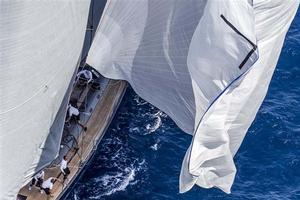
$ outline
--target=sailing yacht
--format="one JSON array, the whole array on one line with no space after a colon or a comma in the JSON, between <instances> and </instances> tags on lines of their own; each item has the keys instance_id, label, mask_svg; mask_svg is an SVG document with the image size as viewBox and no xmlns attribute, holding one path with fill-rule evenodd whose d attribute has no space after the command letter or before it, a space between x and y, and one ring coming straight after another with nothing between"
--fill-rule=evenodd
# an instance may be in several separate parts
<instances>
[{"instance_id":1,"label":"sailing yacht","mask_svg":"<svg viewBox=\"0 0 300 200\"><path fill-rule=\"evenodd\" d=\"M95 9L102 1L79 0L51 1L12 1L1 1L0 57L1 61L0 148L1 155L0 174L0 199L60 199L80 174L92 156L111 120L123 96L127 83L143 98L166 113L185 132L193 137L182 164L179 184L180 192L186 192L196 185L205 188L216 187L229 194L236 172L233 159L266 94L273 73L287 32L299 5L299 0L241 0L237 1L221 0L216 1L202 0L107 0L102 14L102 9ZM53 176L56 180L49 196L40 193L39 187L28 189L33 176L42 170L45 172L45 179ZM71 172L64 182L59 164L65 155ZM69 119L68 110L70 104L78 109L80 117L78 121ZM83 70L91 72L92 82L76 75ZM93 21L94 17L100 19L99 23Z\"/></svg>"}]
</instances>

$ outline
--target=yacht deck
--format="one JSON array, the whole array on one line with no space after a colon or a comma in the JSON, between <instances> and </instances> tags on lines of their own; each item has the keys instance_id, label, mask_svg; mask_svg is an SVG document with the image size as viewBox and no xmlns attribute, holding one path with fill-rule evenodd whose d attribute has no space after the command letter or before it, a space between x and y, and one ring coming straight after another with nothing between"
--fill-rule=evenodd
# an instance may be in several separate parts
<instances>
[{"instance_id":1,"label":"yacht deck","mask_svg":"<svg viewBox=\"0 0 300 200\"><path fill-rule=\"evenodd\" d=\"M53 164L44 170L45 172L45 181L50 177L58 178L58 181L56 181L52 190L51 197L46 195L45 193L41 194L40 189L36 187L32 187L31 191L28 190L30 182L19 191L18 200L34 200L59 199L70 186L77 176L81 170L85 165L96 149L97 145L102 138L112 119L123 96L124 92L126 88L126 81L121 81L109 80L107 85L103 92L102 97L98 99L94 108L85 125L88 128L86 132L80 131L77 140L78 144L78 148L70 148L66 151L67 159L69 162L68 166L69 166L71 172L65 185L62 183L63 179L63 176L58 165L57 164Z\"/></svg>"}]
</instances>

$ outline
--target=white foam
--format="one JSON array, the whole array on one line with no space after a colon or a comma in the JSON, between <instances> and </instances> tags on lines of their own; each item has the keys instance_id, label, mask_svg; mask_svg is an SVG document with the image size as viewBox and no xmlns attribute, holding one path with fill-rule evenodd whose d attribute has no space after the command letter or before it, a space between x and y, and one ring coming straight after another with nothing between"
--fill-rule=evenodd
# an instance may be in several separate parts
<instances>
[{"instance_id":1,"label":"white foam","mask_svg":"<svg viewBox=\"0 0 300 200\"><path fill-rule=\"evenodd\" d=\"M155 114L154 117L155 115L155 120L153 125L149 124L146 125L146 129L150 132L147 133L151 133L154 132L161 126L162 122L161 117L160 119L160 115Z\"/></svg>"},{"instance_id":2,"label":"white foam","mask_svg":"<svg viewBox=\"0 0 300 200\"><path fill-rule=\"evenodd\" d=\"M156 143L150 147L152 150L157 151L158 149L158 143Z\"/></svg>"},{"instance_id":3,"label":"white foam","mask_svg":"<svg viewBox=\"0 0 300 200\"><path fill-rule=\"evenodd\" d=\"M92 199L100 199L104 196L108 196L120 191L125 191L129 184L130 186L135 185L141 180L135 180L136 173L137 173L142 170L145 170L145 165L146 161L145 159L139 160L140 159L135 159L130 166L129 166L125 168L121 166L117 167L118 168L118 172L108 173L102 176L103 177L94 178L93 181L95 184L95 186L99 186L103 189L96 189L94 195L89 198ZM117 164L117 161L113 163Z\"/></svg>"},{"instance_id":4,"label":"white foam","mask_svg":"<svg viewBox=\"0 0 300 200\"><path fill-rule=\"evenodd\" d=\"M136 169L134 168L129 167L125 168L125 170L126 175L123 175L125 174L119 172L115 175L104 175L100 180L103 186L107 186L109 188L108 191L96 196L90 197L92 199L98 199L103 196L108 196L113 194L119 191L125 191L125 190L130 183L134 180ZM136 184L135 182L132 183Z\"/></svg>"}]
</instances>

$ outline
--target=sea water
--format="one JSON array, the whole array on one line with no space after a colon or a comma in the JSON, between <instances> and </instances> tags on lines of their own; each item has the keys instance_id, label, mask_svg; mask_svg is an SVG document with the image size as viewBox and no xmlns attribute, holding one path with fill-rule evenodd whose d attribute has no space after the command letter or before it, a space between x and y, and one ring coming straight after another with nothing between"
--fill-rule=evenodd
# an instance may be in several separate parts
<instances>
[{"instance_id":1,"label":"sea water","mask_svg":"<svg viewBox=\"0 0 300 200\"><path fill-rule=\"evenodd\" d=\"M101 142L93 159L82 176L75 184L66 198L71 200L104 199L184 199L201 200L226 199L230 200L247 199L269 200L274 199L282 200L289 199L300 199L300 11L297 15L287 35L282 52L267 95L234 160L237 168L237 174L232 189L232 193L228 195L216 189L204 189L196 186L190 191L184 194L179 194L179 177L182 160L192 138L180 130L168 116L136 95L132 89L128 89L117 113L106 134Z\"/></svg>"}]
</instances>

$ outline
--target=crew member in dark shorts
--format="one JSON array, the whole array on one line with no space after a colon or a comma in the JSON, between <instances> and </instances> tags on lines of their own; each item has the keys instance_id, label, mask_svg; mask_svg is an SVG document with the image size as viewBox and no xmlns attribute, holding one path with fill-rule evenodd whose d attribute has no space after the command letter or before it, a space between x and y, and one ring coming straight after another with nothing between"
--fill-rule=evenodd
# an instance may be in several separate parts
<instances>
[{"instance_id":1,"label":"crew member in dark shorts","mask_svg":"<svg viewBox=\"0 0 300 200\"><path fill-rule=\"evenodd\" d=\"M53 187L54 183L56 179L57 178L51 177L49 178L45 181L42 183L42 187L41 187L43 191L46 191L44 192L48 195L51 195L51 191ZM41 193L43 193L42 190Z\"/></svg>"},{"instance_id":2,"label":"crew member in dark shorts","mask_svg":"<svg viewBox=\"0 0 300 200\"><path fill-rule=\"evenodd\" d=\"M60 165L60 169L64 176L64 179L63 180L65 181L70 173L69 167L68 166L68 162L66 156L64 156L62 160Z\"/></svg>"}]
</instances>

